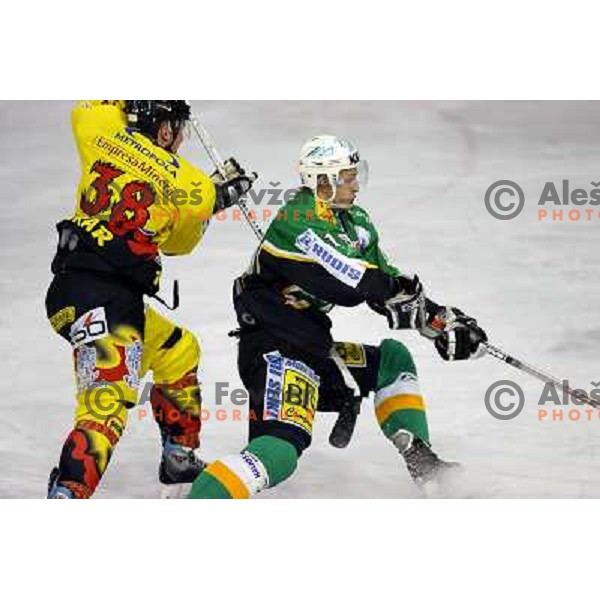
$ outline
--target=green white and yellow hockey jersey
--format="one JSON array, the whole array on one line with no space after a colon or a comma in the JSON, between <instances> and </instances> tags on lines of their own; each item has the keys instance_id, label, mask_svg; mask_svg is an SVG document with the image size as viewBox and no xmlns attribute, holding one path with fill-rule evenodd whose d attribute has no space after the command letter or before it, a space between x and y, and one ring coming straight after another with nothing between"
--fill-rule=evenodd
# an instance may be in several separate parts
<instances>
[{"instance_id":1,"label":"green white and yellow hockey jersey","mask_svg":"<svg viewBox=\"0 0 600 600\"><path fill-rule=\"evenodd\" d=\"M327 355L332 341L330 334L331 322L326 315L334 306L355 306L365 302L381 304L398 293L398 269L393 266L379 247L379 235L365 209L356 205L344 210L332 209L329 204L317 198L307 188L302 188L279 212L269 227L254 256L249 270L235 282L234 299L241 329L262 329L275 336L318 355Z\"/></svg>"}]
</instances>

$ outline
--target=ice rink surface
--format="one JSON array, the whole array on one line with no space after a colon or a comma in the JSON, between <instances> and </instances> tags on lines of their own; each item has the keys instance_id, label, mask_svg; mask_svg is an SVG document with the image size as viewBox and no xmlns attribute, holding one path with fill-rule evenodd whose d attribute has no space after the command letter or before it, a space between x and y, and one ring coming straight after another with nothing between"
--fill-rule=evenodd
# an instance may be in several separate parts
<instances>
[{"instance_id":1,"label":"ice rink surface","mask_svg":"<svg viewBox=\"0 0 600 600\"><path fill-rule=\"evenodd\" d=\"M600 323L598 261L600 220L571 222L537 221L537 201L546 181L570 180L573 187L592 189L591 181L600 181L600 102L194 102L222 149L261 174L261 186L296 186L294 166L301 142L318 133L339 133L354 139L370 164L371 181L359 198L379 228L383 247L399 267L419 273L429 295L439 303L457 305L477 318L496 344L589 390L600 378ZM72 425L74 389L70 349L51 329L45 317L44 296L51 277L48 267L56 244L54 224L72 210L80 170L70 130L70 102L0 102L1 260L0 354L2 367L0 413L0 498L43 498L48 474ZM428 408L433 445L445 457L465 464L464 480L454 494L472 497L600 497L600 418L582 412L579 421L569 421L565 406L563 421L538 420L538 400L543 385L490 358L459 364L444 364L430 343L411 332L390 334L383 318L363 308L333 311L336 339L373 342L396 335L413 350ZM203 454L207 460L240 450L246 439L246 423L231 420L232 403L223 403L229 418L215 419L215 382L230 382L230 388L242 387L236 370L236 343L226 333L236 325L230 301L232 279L245 268L256 243L248 226L230 219L212 224L201 247L192 256L164 261L166 276L180 279L183 304L170 317L200 335L203 353L204 406L211 414L203 429ZM333 420L330 415L318 415L313 442L293 479L263 494L263 498L412 498L418 496L397 453L379 432L370 401L364 402L353 443L345 450L336 450L326 443ZM155 498L158 494L157 469L160 452L158 433L152 420L135 408L96 498ZM510 178L521 185L527 199L523 212L510 222L493 219L484 206L484 192L493 181ZM512 421L493 419L484 406L485 391L494 381L513 378L527 393L524 411ZM190 139L182 154L209 168L199 145Z\"/></svg>"}]
</instances>

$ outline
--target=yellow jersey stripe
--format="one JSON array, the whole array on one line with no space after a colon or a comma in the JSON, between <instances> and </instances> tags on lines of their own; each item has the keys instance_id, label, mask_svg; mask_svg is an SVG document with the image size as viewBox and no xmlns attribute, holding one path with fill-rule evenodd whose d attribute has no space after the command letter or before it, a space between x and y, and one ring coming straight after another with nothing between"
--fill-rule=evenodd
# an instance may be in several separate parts
<instances>
[{"instance_id":1,"label":"yellow jersey stripe","mask_svg":"<svg viewBox=\"0 0 600 600\"><path fill-rule=\"evenodd\" d=\"M295 253L282 250L272 245L267 242L263 242L261 249L276 257L284 258L301 262L309 262L314 263L315 261L311 258L299 253Z\"/></svg>"},{"instance_id":2,"label":"yellow jersey stripe","mask_svg":"<svg viewBox=\"0 0 600 600\"><path fill-rule=\"evenodd\" d=\"M227 490L233 499L247 499L250 495L248 488L235 472L230 469L223 463L218 460L207 467L205 471L217 479Z\"/></svg>"},{"instance_id":3,"label":"yellow jersey stripe","mask_svg":"<svg viewBox=\"0 0 600 600\"><path fill-rule=\"evenodd\" d=\"M423 397L419 395L405 394L401 394L387 398L376 407L376 416L379 423L384 423L393 412L400 410L410 409L424 411L425 407Z\"/></svg>"}]
</instances>

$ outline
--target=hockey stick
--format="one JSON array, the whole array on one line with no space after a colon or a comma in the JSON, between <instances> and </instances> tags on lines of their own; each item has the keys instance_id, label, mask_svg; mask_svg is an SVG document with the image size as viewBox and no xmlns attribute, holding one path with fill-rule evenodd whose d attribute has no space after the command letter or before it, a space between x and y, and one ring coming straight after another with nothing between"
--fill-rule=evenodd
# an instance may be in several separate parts
<instances>
[{"instance_id":1,"label":"hockey stick","mask_svg":"<svg viewBox=\"0 0 600 600\"><path fill-rule=\"evenodd\" d=\"M191 123L193 128L197 136L213 164L225 182L228 177L227 170L223 159L215 144L214 140L208 131L196 117L192 114ZM262 240L264 235L260 227L256 221L252 219L244 198L240 198L238 203L245 219L259 240ZM250 178L253 182L256 178L251 175Z\"/></svg>"},{"instance_id":2,"label":"hockey stick","mask_svg":"<svg viewBox=\"0 0 600 600\"><path fill-rule=\"evenodd\" d=\"M571 397L584 403L596 408L600 408L600 402L591 398L582 390L570 388L566 380L562 380L510 355L501 349L485 341L483 345L488 354L501 361L546 383L552 384L558 389L562 389Z\"/></svg>"}]
</instances>

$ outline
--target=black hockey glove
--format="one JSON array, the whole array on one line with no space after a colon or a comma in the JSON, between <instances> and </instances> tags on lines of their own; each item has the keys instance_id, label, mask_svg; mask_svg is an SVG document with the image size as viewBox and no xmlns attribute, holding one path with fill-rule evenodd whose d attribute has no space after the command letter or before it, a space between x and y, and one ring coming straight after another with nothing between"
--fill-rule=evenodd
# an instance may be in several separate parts
<instances>
[{"instance_id":1,"label":"black hockey glove","mask_svg":"<svg viewBox=\"0 0 600 600\"><path fill-rule=\"evenodd\" d=\"M382 304L370 302L369 305L373 310L387 317L389 327L392 329L420 329L424 323L425 313L425 299L422 285L416 275L411 278L403 276L396 277L398 288L397 294Z\"/></svg>"},{"instance_id":2,"label":"black hockey glove","mask_svg":"<svg viewBox=\"0 0 600 600\"><path fill-rule=\"evenodd\" d=\"M252 173L247 176L245 171L232 156L224 162L225 172L225 179L217 170L212 174L211 178L216 188L216 195L215 212L226 209L238 203L241 197L249 191L257 177L257 173Z\"/></svg>"},{"instance_id":3,"label":"black hockey glove","mask_svg":"<svg viewBox=\"0 0 600 600\"><path fill-rule=\"evenodd\" d=\"M483 329L479 327L475 319L464 314L461 310L451 307L445 307L435 318L438 327L444 327L435 339L435 346L442 359L449 361L453 361L479 358L485 354L485 348L482 343L487 341L487 335Z\"/></svg>"},{"instance_id":4,"label":"black hockey glove","mask_svg":"<svg viewBox=\"0 0 600 600\"><path fill-rule=\"evenodd\" d=\"M229 208L239 203L240 198L252 188L253 180L249 177L243 176L228 181L221 184L215 184L216 190L215 212Z\"/></svg>"}]
</instances>

